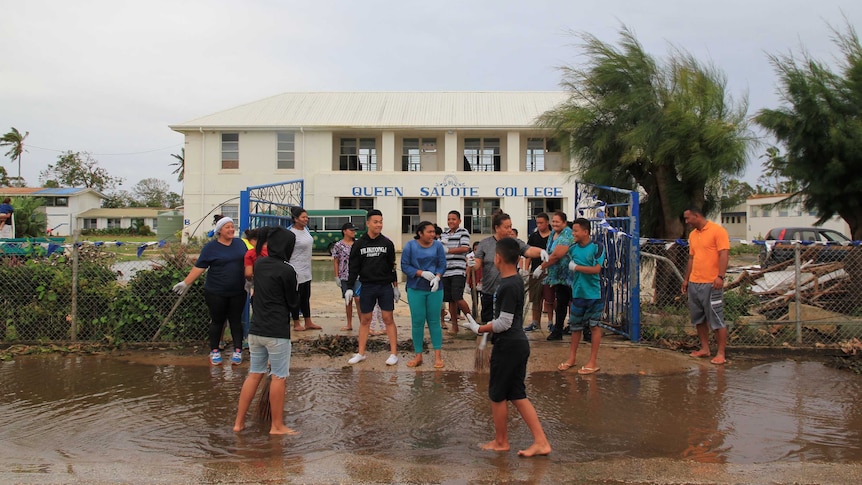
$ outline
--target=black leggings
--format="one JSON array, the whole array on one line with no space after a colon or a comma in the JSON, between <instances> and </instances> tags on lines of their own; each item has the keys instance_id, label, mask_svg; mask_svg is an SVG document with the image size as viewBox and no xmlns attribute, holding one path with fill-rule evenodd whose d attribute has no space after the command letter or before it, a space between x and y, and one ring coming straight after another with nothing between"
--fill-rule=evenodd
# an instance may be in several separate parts
<instances>
[{"instance_id":1,"label":"black leggings","mask_svg":"<svg viewBox=\"0 0 862 485\"><path fill-rule=\"evenodd\" d=\"M556 300L555 311L555 325L554 332L558 333L562 332L568 312L569 303L572 297L572 288L567 285L561 284L553 286Z\"/></svg>"},{"instance_id":2,"label":"black leggings","mask_svg":"<svg viewBox=\"0 0 862 485\"><path fill-rule=\"evenodd\" d=\"M300 310L304 318L311 318L310 309L311 285L311 281L306 281L308 282L298 284L299 300L299 307L295 307L291 309L291 316L294 321L299 320Z\"/></svg>"},{"instance_id":3,"label":"black leggings","mask_svg":"<svg viewBox=\"0 0 862 485\"><path fill-rule=\"evenodd\" d=\"M229 296L215 294L205 291L204 296L210 315L209 339L210 349L213 350L218 349L225 320L229 322L234 349L242 349L243 331L242 315L246 301L246 293Z\"/></svg>"}]
</instances>

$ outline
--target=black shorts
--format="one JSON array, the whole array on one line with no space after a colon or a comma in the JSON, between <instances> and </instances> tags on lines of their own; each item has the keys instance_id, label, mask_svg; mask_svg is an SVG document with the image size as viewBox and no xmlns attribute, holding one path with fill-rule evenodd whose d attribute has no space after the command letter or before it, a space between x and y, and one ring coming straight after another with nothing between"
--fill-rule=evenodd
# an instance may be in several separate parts
<instances>
[{"instance_id":1,"label":"black shorts","mask_svg":"<svg viewBox=\"0 0 862 485\"><path fill-rule=\"evenodd\" d=\"M493 347L490 364L489 397L492 402L514 401L527 398L525 384L527 362L530 354L529 342L525 340L498 340Z\"/></svg>"},{"instance_id":2,"label":"black shorts","mask_svg":"<svg viewBox=\"0 0 862 485\"><path fill-rule=\"evenodd\" d=\"M442 278L443 290L443 302L456 302L464 300L464 291L466 283L466 276L456 275Z\"/></svg>"},{"instance_id":3,"label":"black shorts","mask_svg":"<svg viewBox=\"0 0 862 485\"><path fill-rule=\"evenodd\" d=\"M372 313L376 303L380 306L381 311L386 311L390 312L394 310L394 292L391 284L368 284L362 284L359 297L360 313L367 314Z\"/></svg>"}]
</instances>

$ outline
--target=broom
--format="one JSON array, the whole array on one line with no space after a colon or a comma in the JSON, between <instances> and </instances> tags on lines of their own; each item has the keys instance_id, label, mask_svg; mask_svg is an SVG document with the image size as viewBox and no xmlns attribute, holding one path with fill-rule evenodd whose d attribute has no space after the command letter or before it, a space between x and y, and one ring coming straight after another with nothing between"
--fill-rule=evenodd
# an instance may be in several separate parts
<instances>
[{"instance_id":1,"label":"broom","mask_svg":"<svg viewBox=\"0 0 862 485\"><path fill-rule=\"evenodd\" d=\"M490 352L487 348L488 333L483 333L482 336L478 337L478 344L475 355L474 369L478 372L488 369L490 364Z\"/></svg>"},{"instance_id":2,"label":"broom","mask_svg":"<svg viewBox=\"0 0 862 485\"><path fill-rule=\"evenodd\" d=\"M258 405L255 413L258 420L264 422L271 421L272 413L270 402L270 387L272 378L271 373L267 373L266 377L261 380L261 384L259 385L258 396Z\"/></svg>"}]
</instances>

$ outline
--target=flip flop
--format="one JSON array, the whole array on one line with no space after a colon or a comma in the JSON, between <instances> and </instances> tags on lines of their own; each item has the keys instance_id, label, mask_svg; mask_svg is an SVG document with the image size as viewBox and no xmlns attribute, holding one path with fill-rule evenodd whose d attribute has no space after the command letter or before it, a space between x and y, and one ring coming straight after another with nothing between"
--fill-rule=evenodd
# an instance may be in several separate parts
<instances>
[{"instance_id":1,"label":"flip flop","mask_svg":"<svg viewBox=\"0 0 862 485\"><path fill-rule=\"evenodd\" d=\"M727 362L726 358L725 360L718 361L718 359L717 358L713 358L710 362L714 365L725 365Z\"/></svg>"},{"instance_id":2,"label":"flip flop","mask_svg":"<svg viewBox=\"0 0 862 485\"><path fill-rule=\"evenodd\" d=\"M594 373L600 370L599 369L598 367L592 368L584 366L578 370L578 374L582 375L586 375Z\"/></svg>"},{"instance_id":3,"label":"flip flop","mask_svg":"<svg viewBox=\"0 0 862 485\"><path fill-rule=\"evenodd\" d=\"M574 366L576 364L570 364L566 362L562 362L564 363L560 363L557 368L560 371L565 371Z\"/></svg>"},{"instance_id":4,"label":"flip flop","mask_svg":"<svg viewBox=\"0 0 862 485\"><path fill-rule=\"evenodd\" d=\"M440 362L435 363L433 367L437 369L439 369L444 368L444 364L442 361Z\"/></svg>"}]
</instances>

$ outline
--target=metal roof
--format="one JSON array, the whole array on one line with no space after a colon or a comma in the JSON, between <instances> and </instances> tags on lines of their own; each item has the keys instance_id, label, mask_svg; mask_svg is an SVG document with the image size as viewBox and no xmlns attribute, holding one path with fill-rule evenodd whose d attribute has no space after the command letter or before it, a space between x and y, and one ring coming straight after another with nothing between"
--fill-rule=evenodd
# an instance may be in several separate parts
<instances>
[{"instance_id":1,"label":"metal roof","mask_svg":"<svg viewBox=\"0 0 862 485\"><path fill-rule=\"evenodd\" d=\"M0 195L17 196L71 196L91 191L101 197L105 197L94 189L85 187L73 188L64 187L56 188L24 187L2 187L0 190Z\"/></svg>"},{"instance_id":2,"label":"metal roof","mask_svg":"<svg viewBox=\"0 0 862 485\"><path fill-rule=\"evenodd\" d=\"M93 208L76 215L77 218L143 218L147 217L152 218L156 218L160 212L167 210L163 208Z\"/></svg>"},{"instance_id":3,"label":"metal roof","mask_svg":"<svg viewBox=\"0 0 862 485\"><path fill-rule=\"evenodd\" d=\"M563 92L309 92L305 93L286 93L260 100L171 126L176 131L196 131L201 128L213 129L296 128L438 128L448 129L471 128L527 128L533 126L538 116L564 102L570 94Z\"/></svg>"}]
</instances>

